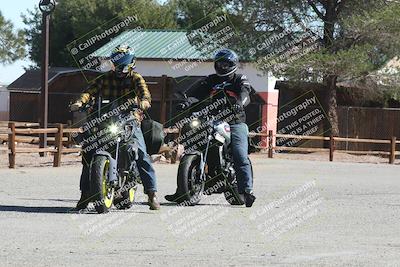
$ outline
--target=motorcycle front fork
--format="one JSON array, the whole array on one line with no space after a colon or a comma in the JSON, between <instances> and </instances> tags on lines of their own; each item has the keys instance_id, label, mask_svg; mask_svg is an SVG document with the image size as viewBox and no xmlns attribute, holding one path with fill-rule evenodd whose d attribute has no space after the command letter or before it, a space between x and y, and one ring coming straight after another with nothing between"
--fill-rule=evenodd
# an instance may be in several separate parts
<instances>
[{"instance_id":1,"label":"motorcycle front fork","mask_svg":"<svg viewBox=\"0 0 400 267\"><path fill-rule=\"evenodd\" d=\"M210 136L209 134L207 138L208 138L206 148L204 154L204 156L201 152L200 167L200 181L202 182L206 182L206 175L205 170L208 154L209 148L212 138L211 134Z\"/></svg>"}]
</instances>

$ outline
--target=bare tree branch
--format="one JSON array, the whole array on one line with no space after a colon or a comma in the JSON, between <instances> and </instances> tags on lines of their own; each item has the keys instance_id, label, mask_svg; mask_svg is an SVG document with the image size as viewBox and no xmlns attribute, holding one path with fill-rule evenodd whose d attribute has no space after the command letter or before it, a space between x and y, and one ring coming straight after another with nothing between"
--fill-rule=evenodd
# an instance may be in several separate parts
<instances>
[{"instance_id":1,"label":"bare tree branch","mask_svg":"<svg viewBox=\"0 0 400 267\"><path fill-rule=\"evenodd\" d=\"M319 3L322 4L322 5L326 10L327 8L328 3L326 2L329 0L319 0Z\"/></svg>"},{"instance_id":2,"label":"bare tree branch","mask_svg":"<svg viewBox=\"0 0 400 267\"><path fill-rule=\"evenodd\" d=\"M307 0L308 4L311 6L314 11L318 16L319 18L323 20L325 17L325 15L320 11L319 10L316 5L312 0Z\"/></svg>"}]
</instances>

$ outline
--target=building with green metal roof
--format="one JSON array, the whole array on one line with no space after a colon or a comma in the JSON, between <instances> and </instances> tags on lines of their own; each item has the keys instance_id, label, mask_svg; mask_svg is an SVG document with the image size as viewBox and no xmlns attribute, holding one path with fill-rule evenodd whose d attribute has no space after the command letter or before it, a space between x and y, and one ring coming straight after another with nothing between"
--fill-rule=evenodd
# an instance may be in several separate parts
<instances>
[{"instance_id":1,"label":"building with green metal roof","mask_svg":"<svg viewBox=\"0 0 400 267\"><path fill-rule=\"evenodd\" d=\"M116 46L121 44L125 44L133 48L134 48L136 55L138 59L160 59L167 60L171 59L178 60L186 59L193 60L201 60L212 61L213 57L213 53L204 53L193 45L190 42L186 31L168 30L127 30L116 37L108 43L93 53L95 56L104 57L108 57Z\"/></svg>"},{"instance_id":2,"label":"building with green metal roof","mask_svg":"<svg viewBox=\"0 0 400 267\"><path fill-rule=\"evenodd\" d=\"M137 71L143 75L157 77L165 75L170 77L197 76L205 76L214 73L213 58L216 49L204 49L198 45L191 42L187 31L171 30L139 30L132 29L123 32L93 53L94 57L108 58L111 54L114 48L119 45L128 45L134 49L137 59ZM275 78L258 70L253 62L249 62L241 61L239 72L246 75L258 92L274 91L275 82Z\"/></svg>"},{"instance_id":3,"label":"building with green metal roof","mask_svg":"<svg viewBox=\"0 0 400 267\"><path fill-rule=\"evenodd\" d=\"M178 87L181 85L185 87L189 86L184 81L190 81L190 78L185 79L185 77L201 76L204 77L214 72L213 55L217 52L209 48L208 44L204 44L206 50L197 44L195 46L190 40L189 33L185 31L167 30L129 30L124 32L96 51L95 56L107 58L116 46L123 44L134 48L137 58L137 65L136 69L141 75L155 77L166 76L175 78L176 83ZM278 92L274 89L276 80L273 76L258 70L254 63L246 61L242 61L237 72L246 75L252 85L265 102L262 106L260 111L261 117L257 118L253 118L263 125L268 125L268 129L276 130L276 122L278 99Z\"/></svg>"}]
</instances>

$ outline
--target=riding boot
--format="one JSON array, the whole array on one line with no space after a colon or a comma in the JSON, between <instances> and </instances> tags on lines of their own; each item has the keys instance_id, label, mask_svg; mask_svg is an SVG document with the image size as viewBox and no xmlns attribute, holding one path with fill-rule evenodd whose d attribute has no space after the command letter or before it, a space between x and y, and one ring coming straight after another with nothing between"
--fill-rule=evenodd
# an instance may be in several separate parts
<instances>
[{"instance_id":1,"label":"riding boot","mask_svg":"<svg viewBox=\"0 0 400 267\"><path fill-rule=\"evenodd\" d=\"M248 191L250 192L245 192L244 196L245 202L246 207L252 207L253 203L255 202L256 198L253 191Z\"/></svg>"},{"instance_id":2,"label":"riding boot","mask_svg":"<svg viewBox=\"0 0 400 267\"><path fill-rule=\"evenodd\" d=\"M179 198L180 197L178 193L176 191L176 193L169 195L165 195L165 197L164 198L168 201L173 202L177 202L177 201Z\"/></svg>"},{"instance_id":3,"label":"riding boot","mask_svg":"<svg viewBox=\"0 0 400 267\"><path fill-rule=\"evenodd\" d=\"M82 192L81 195L81 197L76 206L75 210L79 211L80 210L86 209L88 205L90 202L90 194L89 194Z\"/></svg>"},{"instance_id":4,"label":"riding boot","mask_svg":"<svg viewBox=\"0 0 400 267\"><path fill-rule=\"evenodd\" d=\"M148 203L150 207L150 210L159 210L160 208L160 203L159 203L155 192L148 192Z\"/></svg>"}]
</instances>

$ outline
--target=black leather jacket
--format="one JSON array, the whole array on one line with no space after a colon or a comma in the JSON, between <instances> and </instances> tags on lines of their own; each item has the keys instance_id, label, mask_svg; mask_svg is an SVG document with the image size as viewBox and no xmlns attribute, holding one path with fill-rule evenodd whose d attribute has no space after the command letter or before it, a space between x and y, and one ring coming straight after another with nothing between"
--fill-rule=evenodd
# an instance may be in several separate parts
<instances>
[{"instance_id":1,"label":"black leather jacket","mask_svg":"<svg viewBox=\"0 0 400 267\"><path fill-rule=\"evenodd\" d=\"M189 97L193 97L201 101L213 95L215 92L214 88L226 81L225 94L215 94L216 98L228 96L228 100L226 108L230 108L234 107L234 111L236 115L234 119L228 123L233 124L246 122L246 117L244 109L250 102L250 96L254 91L250 84L245 75L238 74L234 74L232 78L227 80L225 77L220 77L215 74L213 74L198 82L186 91L186 95Z\"/></svg>"}]
</instances>

